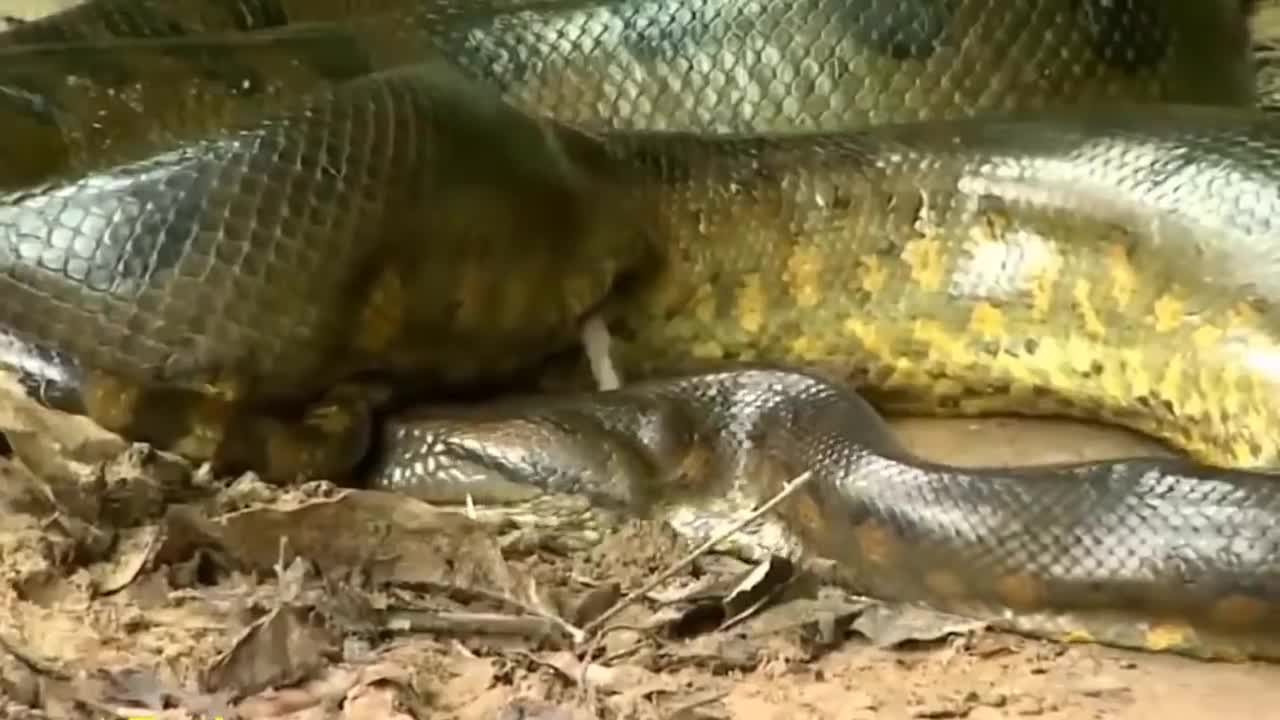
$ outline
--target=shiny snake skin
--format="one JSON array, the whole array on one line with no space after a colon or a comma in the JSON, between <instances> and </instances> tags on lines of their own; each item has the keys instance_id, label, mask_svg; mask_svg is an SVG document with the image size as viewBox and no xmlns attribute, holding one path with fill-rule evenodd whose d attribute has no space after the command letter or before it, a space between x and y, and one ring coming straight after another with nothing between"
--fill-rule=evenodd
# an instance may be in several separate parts
<instances>
[{"instance_id":1,"label":"shiny snake skin","mask_svg":"<svg viewBox=\"0 0 1280 720\"><path fill-rule=\"evenodd\" d=\"M1274 397L1276 344L1271 220L1279 203L1275 123L1256 111L1249 43L1238 2L806 0L785 5L744 0L193 1L97 1L0 36L0 115L12 131L0 144L0 349L43 402L220 468L363 479L393 491L528 505L553 522L565 493L661 518L703 536L807 468L816 479L739 549L831 555L853 589L970 614L1028 634L1214 657L1277 657L1276 506L1269 471L1280 453ZM1054 468L955 471L910 457L892 441L869 404L834 381L850 381L880 410L1067 414L1116 422L1167 440L1194 459L1126 461ZM583 319L594 314L608 321L624 378L649 378L615 391L395 414L377 438L370 432L383 412L532 381L576 348ZM566 534L587 527L580 515L562 518Z\"/></svg>"}]
</instances>

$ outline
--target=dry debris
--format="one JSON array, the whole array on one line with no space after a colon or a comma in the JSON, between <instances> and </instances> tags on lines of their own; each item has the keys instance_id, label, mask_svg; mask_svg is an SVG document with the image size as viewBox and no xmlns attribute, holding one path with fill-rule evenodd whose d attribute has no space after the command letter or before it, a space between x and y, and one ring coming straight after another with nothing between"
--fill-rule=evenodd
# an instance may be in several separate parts
<instances>
[{"instance_id":1,"label":"dry debris","mask_svg":"<svg viewBox=\"0 0 1280 720\"><path fill-rule=\"evenodd\" d=\"M1204 677L1209 667L1189 661L1035 643L993 632L964 618L858 598L823 582L828 573L774 556L753 564L686 544L666 526L639 520L623 521L595 547L573 548L544 533L504 533L464 508L436 507L416 499L318 482L279 488L255 477L217 478L174 457L105 434L90 423L26 406L0 375L0 421L9 445L0 465L0 716L22 718L517 718L550 720L588 718L885 717L1120 717L1164 685L1144 668L1156 662ZM1249 666L1233 678L1258 697L1273 691L1273 667Z\"/></svg>"}]
</instances>

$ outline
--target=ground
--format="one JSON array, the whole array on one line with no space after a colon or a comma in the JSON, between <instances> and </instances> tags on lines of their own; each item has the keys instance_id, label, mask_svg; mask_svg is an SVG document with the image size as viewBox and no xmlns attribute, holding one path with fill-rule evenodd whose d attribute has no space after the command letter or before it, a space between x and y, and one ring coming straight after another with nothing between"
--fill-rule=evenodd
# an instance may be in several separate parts
<instances>
[{"instance_id":1,"label":"ground","mask_svg":"<svg viewBox=\"0 0 1280 720\"><path fill-rule=\"evenodd\" d=\"M1280 707L1280 667L1263 664L1221 664L1089 646L1064 646L997 633L962 619L887 607L805 582L781 561L756 568L710 553L668 577L596 628L593 623L622 596L655 580L689 550L661 526L628 523L591 548L553 548L535 536L494 529L423 503L316 483L282 490L253 478L211 478L176 459L104 435L80 420L36 412L15 397L10 379L3 379L0 419L14 449L0 465L0 717L65 718L141 717L562 719L595 718L994 718L1202 720L1248 716L1254 707ZM1071 423L996 419L983 421L900 421L895 424L909 445L926 455L956 463L995 464L1114 456L1161 449L1126 433ZM0 0L0 14L31 16L65 2Z\"/></svg>"},{"instance_id":2,"label":"ground","mask_svg":"<svg viewBox=\"0 0 1280 720\"><path fill-rule=\"evenodd\" d=\"M1221 664L1089 646L1065 646L993 632L965 619L876 604L806 581L782 561L755 567L713 553L674 573L603 623L597 620L625 594L644 588L690 551L664 527L628 522L591 548L556 548L534 533L491 527L417 501L316 483L281 489L252 477L213 479L174 458L104 435L83 421L39 412L15 399L9 382L0 387L0 427L9 428L14 453L0 461L0 686L6 700L3 717L138 717L563 719L592 718L1029 718L1058 719L1162 717L1166 720L1236 717L1280 702L1280 668L1263 664ZM990 460L986 447L1019 459L1122 454L1142 443L1122 434L1064 423L997 421L899 424L916 449L969 462Z\"/></svg>"}]
</instances>

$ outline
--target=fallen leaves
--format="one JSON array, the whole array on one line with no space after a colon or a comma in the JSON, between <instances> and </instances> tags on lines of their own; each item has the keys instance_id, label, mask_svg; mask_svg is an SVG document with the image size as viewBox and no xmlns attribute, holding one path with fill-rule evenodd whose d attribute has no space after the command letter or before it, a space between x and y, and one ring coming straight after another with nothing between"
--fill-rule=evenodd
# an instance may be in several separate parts
<instances>
[{"instance_id":1,"label":"fallen leaves","mask_svg":"<svg viewBox=\"0 0 1280 720\"><path fill-rule=\"evenodd\" d=\"M506 545L491 523L411 498L320 483L280 489L247 475L221 484L146 448L125 446L117 455L84 465L73 478L58 469L50 480L0 459L0 473L10 474L9 504L41 519L34 526L55 541L21 585L31 591L12 599L12 618L63 617L57 611L96 602L94 613L76 619L93 629L73 643L40 641L14 626L4 663L17 668L6 688L11 696L77 711L142 712L159 717L179 711L236 713L243 717L421 717L450 704L443 691L493 701L494 690L530 673L543 676L541 694L561 694L564 702L493 703L493 713L517 717L640 716L722 717L731 677L776 662L804 662L839 646L853 632L930 640L969 628L920 621L892 623L893 613L824 585L782 556L750 564L700 548L690 551L658 525L632 521L617 530L626 536L595 565L557 545ZM429 650L470 658L471 669L459 677L425 677L401 662ZM663 550L626 565L626 548ZM76 501L72 488L102 493L97 501ZM94 651L95 663L86 665L86 648L112 645L122 651Z\"/></svg>"},{"instance_id":2,"label":"fallen leaves","mask_svg":"<svg viewBox=\"0 0 1280 720\"><path fill-rule=\"evenodd\" d=\"M222 479L151 449L66 430L43 438L43 419L21 414L14 458L0 458L0 684L6 717L39 711L42 717L409 718L723 718L741 716L745 677L774 683L814 673L801 696L813 707L874 714L884 701L844 680L834 684L813 671L831 654L852 647L887 653L915 671L952 662L998 662L1020 651L961 618L854 597L829 584L826 570L774 556L751 563L701 547L689 548L669 527L642 520L621 521L592 546L567 543L546 527L504 527L491 511L434 506L412 498L318 483L281 488L250 475ZM962 693L908 705L917 716L959 717L991 706ZM1124 698L1124 688L1079 682L1073 698ZM1011 706L1032 710L1035 698L1009 694Z\"/></svg>"}]
</instances>

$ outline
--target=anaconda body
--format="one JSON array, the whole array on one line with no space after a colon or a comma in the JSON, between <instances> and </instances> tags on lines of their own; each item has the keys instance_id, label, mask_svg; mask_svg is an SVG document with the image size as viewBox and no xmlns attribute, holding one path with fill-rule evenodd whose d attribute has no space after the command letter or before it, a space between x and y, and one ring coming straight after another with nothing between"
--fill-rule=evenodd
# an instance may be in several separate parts
<instances>
[{"instance_id":1,"label":"anaconda body","mask_svg":"<svg viewBox=\"0 0 1280 720\"><path fill-rule=\"evenodd\" d=\"M133 422L119 384L218 388L258 408L295 404L358 372L382 372L430 386L501 377L571 343L580 316L604 302L618 278L649 275L666 261L704 202L730 212L720 229L759 203L723 203L723 191L751 160L727 152L692 198L677 186L656 205L625 188L608 203L608 153L564 127L544 131L490 106L487 96L447 99L448 114L467 118L451 128L415 75L441 72L405 64L433 48L524 108L595 127L666 126L700 133L731 129L832 128L1119 101L1248 104L1253 96L1243 18L1233 2L1131 5L1050 0L1012 5L986 0L933 5L819 0L772 9L734 2L554 2L501 13L501 4L381 3L349 28L286 24L331 19L332 5L262 3L243 20L216 14L223 4L193 1L164 8L97 2L16 33L0 71L13 119L36 126L9 155L40 158L6 181L16 186L5 221L17 260L8 299L13 330L31 342L67 353L112 379L88 394L94 417L166 446L213 433L168 419ZM64 199L123 215L110 229L111 243L87 246L79 261L40 246L66 220ZM756 251L752 242L723 244L669 278L686 284L721 278L698 292L753 294L750 275L732 279ZM702 358L738 321L719 311L705 325L688 313L654 338L681 332L691 358ZM1091 408L1101 402L1118 419L1133 395L1090 391L1096 385L1069 377L1048 392ZM952 303L945 287L924 283L905 312L923 316ZM916 405L945 407L932 380L912 380L894 385ZM802 327L805 342L833 345L849 334L824 320ZM269 33L246 40L188 35L187 28L221 31L238 23ZM771 344L751 356L782 361L808 360L804 348ZM810 287L833 309L856 299L838 285ZM1211 436L1193 448L1209 459L1243 459L1240 452L1208 454L1224 440ZM162 36L99 51L104 34ZM758 241L795 234L779 217L767 220ZM926 354L946 358L952 338L924 339ZM792 300L778 294L761 313L782 318ZM103 326L128 330L117 343L99 342ZM883 258L909 278L912 255ZM19 43L50 37L80 45L36 47ZM1245 462L1267 464L1275 448L1259 447ZM407 240L417 227L431 229L427 247ZM1011 396L1005 410L1034 411L1023 397ZM963 356L947 370L965 384ZM983 376L968 384L989 390L1001 382ZM494 257L503 257L514 270L495 274ZM240 256L253 259L244 272L229 273ZM79 236L80 207L65 232ZM836 170L857 183L857 164ZM537 184L538 197L510 192ZM470 219L476 205L488 208L481 221ZM509 229L526 229L518 244Z\"/></svg>"},{"instance_id":2,"label":"anaconda body","mask_svg":"<svg viewBox=\"0 0 1280 720\"><path fill-rule=\"evenodd\" d=\"M560 2L469 12L427 2L351 25L277 29L249 40L173 37L111 48L111 63L86 63L100 45L10 46L0 67L0 99L46 158L15 167L0 207L5 263L0 316L31 369L57 365L47 396L142 440L275 473L341 471L362 451L367 379L431 394L476 380L501 379L571 344L583 315L602 308L630 346L618 355L628 376L753 360L818 367L867 382L883 405L957 411L1072 412L1126 423L1167 438L1204 460L1243 466L1275 463L1270 256L1277 144L1272 125L1244 109L1252 97L1243 22L1234 3L960 2L945 4L822 0L782 5L656 2ZM848 457L894 458L892 447L833 424L843 447L818 454L802 443L767 447L800 464L818 462L824 513L866 501ZM1045 611L1071 609L1059 577L1078 552L1121 563L1129 526L1109 520L1096 543L1056 534L1025 573L1047 590ZM145 24L103 23L105 2L74 17L111 35L134 26L178 36L218 3L140 8ZM1245 601L1265 607L1240 625L1267 632L1276 572L1264 532L1249 545L1241 575L1258 581ZM1270 523L1276 510L1251 475L1210 536L1239 521L1249 532ZM1215 510L1222 499L1179 490L1143 527L1176 545L1186 532L1168 513ZM751 406L696 402L708 382L670 386L713 432L750 418ZM1208 543L1190 551L1206 588L1184 606L1208 609L1238 590L1216 574L1224 560ZM967 535L941 535L977 596L999 577L972 563L994 548ZM1001 110L1041 112L1035 119L849 131L884 121L939 121ZM792 528L824 550L840 545L849 527L793 512ZM323 397L352 422L290 426L287 417ZM893 596L946 604L908 563ZM823 127L827 136L710 138L709 132ZM1103 111L1117 102L1237 105L1235 112L1175 107ZM872 510L874 524L923 510L918 496ZM1037 502L1049 497L1034 471L1004 478ZM1151 608L1107 592L1098 600L1130 618ZM982 510L977 483L956 485L956 506ZM1172 473L1171 467L1116 464L1093 473ZM459 78L439 62L407 63L417 53L436 52L471 75ZM1189 592L1162 576L1142 578L1151 594ZM69 15L26 30L25 41L46 37ZM487 87L546 119L534 119L496 102ZM591 410L566 429L584 435L598 422ZM1024 505L1003 501L1013 521L1032 522ZM271 4L268 25L287 25L288 8ZM316 63L327 47L342 48L342 63ZM1092 632L1103 640L1133 644L1135 634ZM646 135L641 127L685 128L685 135ZM1239 643L1212 652L1257 652ZM782 434L828 426L780 426ZM174 92L190 79L201 92Z\"/></svg>"},{"instance_id":3,"label":"anaconda body","mask_svg":"<svg viewBox=\"0 0 1280 720\"><path fill-rule=\"evenodd\" d=\"M804 556L815 551L838 562L839 575L850 586L876 598L925 602L936 608L983 619L997 627L1068 641L1091 641L1212 658L1280 657L1280 524L1280 485L1273 477L1240 471L1211 470L1182 459L1161 458L1030 468L951 468L924 461L902 449L871 407L860 397L811 374L757 369L638 383L610 393L517 398L477 408L438 408L403 417L385 430L385 454L374 473L377 484L433 500L508 508L503 517L531 515L542 528L557 520L572 541L588 541L613 514L627 513L666 521L696 542L712 541L807 472L814 476L777 512L720 541L723 546L750 555ZM567 498L589 497L594 515Z\"/></svg>"}]
</instances>

